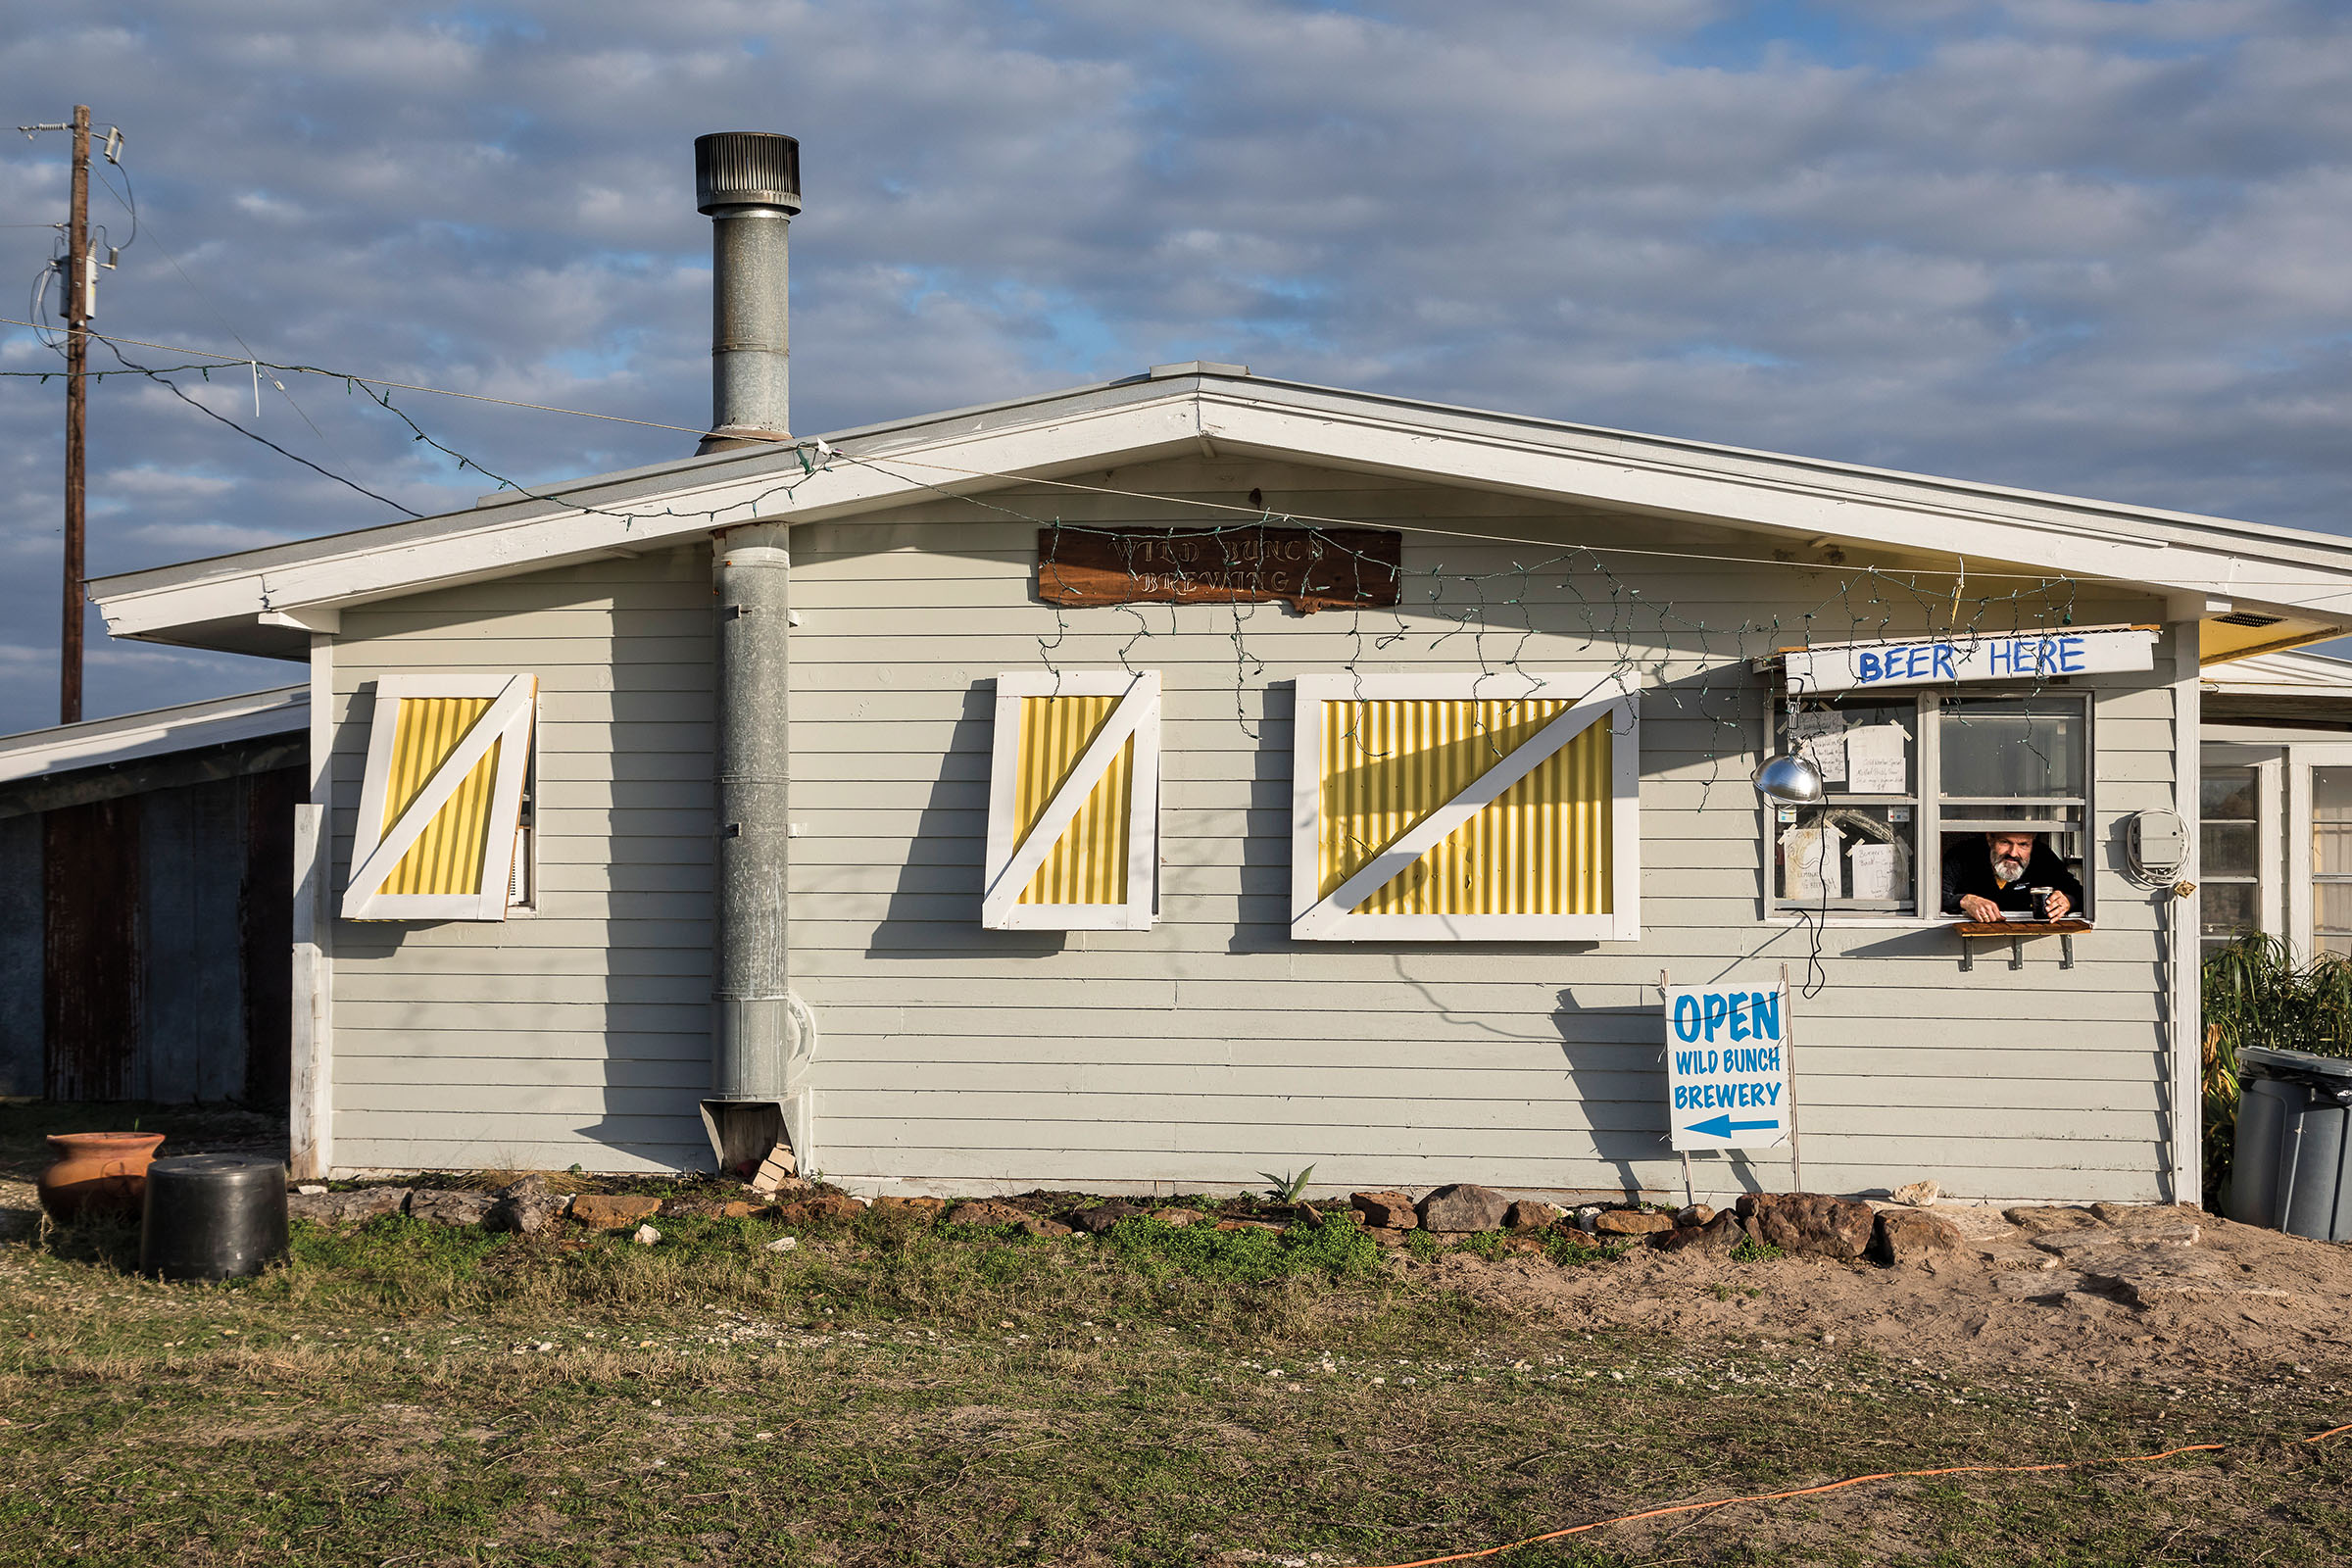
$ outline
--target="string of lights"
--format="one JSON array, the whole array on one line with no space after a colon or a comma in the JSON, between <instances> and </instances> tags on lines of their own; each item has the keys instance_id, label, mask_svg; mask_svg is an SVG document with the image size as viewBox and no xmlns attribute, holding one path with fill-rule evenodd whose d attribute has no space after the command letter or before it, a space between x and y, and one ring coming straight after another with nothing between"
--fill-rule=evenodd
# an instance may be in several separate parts
<instances>
[{"instance_id":1,"label":"string of lights","mask_svg":"<svg viewBox=\"0 0 2352 1568\"><path fill-rule=\"evenodd\" d=\"M1487 682L1521 676L1526 686L1496 689L1504 721L1471 720L1494 757L1528 702L1547 702L1523 661L1538 647L1546 666L1599 653L1602 677L1705 726L1700 808L1710 805L1728 757L1745 763L1761 739L1749 666L1794 649L1943 624L1946 637L2005 636L2074 624L2079 592L2098 577L2009 572L1911 564L1899 567L1528 537L1449 523L1325 515L1017 473L993 472L902 456L880 459L846 453L819 439L790 443L800 472L748 500L713 509L614 509L509 477L436 437L392 399L393 391L430 393L584 417L618 417L226 354L161 368L136 365L115 345L140 341L90 334L108 343L124 370L160 381L201 412L286 456L413 516L409 509L280 447L191 398L170 376L218 369L270 370L337 378L400 421L413 440L518 496L635 525L751 518L837 465L857 465L920 491L1040 529L1045 540L1088 534L1111 541L1133 582L1141 577L1138 528L1075 522L944 483L913 468L975 482L1103 495L1168 513L1210 511L1223 520L1163 526L1163 535L1215 544L1271 527L1304 528L1314 560L1336 560L1360 585L1371 573L1397 580L1390 625L1367 625L1360 601L1348 609L1347 670L1360 677L1368 664L1413 662L1410 645L1426 637L1421 659L1445 661L1458 639L1478 671L1471 694L1484 701ZM1791 615L1774 612L1721 624L1626 580L1607 558L1657 559L1748 570L1780 567L1830 580L1811 607ZM1198 576L1178 559L1156 565L1176 582L1164 635L1183 635L1186 605L1221 609L1233 659L1234 721L1254 740L1249 696L1271 666L1250 643L1258 607L1273 597L1258 567ZM1425 566L1380 562L1349 545L1336 530L1385 528L1465 548L1509 547L1507 564L1480 570L1437 560ZM1138 596L1111 608L1133 619L1113 656L1131 672L1157 631ZM1054 599L1054 629L1037 637L1039 662L1057 676L1076 631L1066 606ZM1805 994L1817 993L1829 895L1824 881L1819 907L1792 906L1811 937ZM1359 701L1346 736L1369 758L1380 757L1357 727ZM1966 593L1972 574L1981 585L2015 583L2005 591ZM691 428L621 418L617 422L697 434ZM1669 666L1694 662L1698 679ZM209 351L148 345L202 357Z\"/></svg>"}]
</instances>

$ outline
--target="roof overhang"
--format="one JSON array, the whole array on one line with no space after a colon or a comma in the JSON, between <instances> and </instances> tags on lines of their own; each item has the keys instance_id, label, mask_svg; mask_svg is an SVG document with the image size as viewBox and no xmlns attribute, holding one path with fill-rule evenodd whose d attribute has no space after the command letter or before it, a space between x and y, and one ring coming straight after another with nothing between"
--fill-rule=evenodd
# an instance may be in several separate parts
<instances>
[{"instance_id":1,"label":"roof overhang","mask_svg":"<svg viewBox=\"0 0 2352 1568\"><path fill-rule=\"evenodd\" d=\"M538 496L491 499L466 512L94 581L91 593L117 636L297 658L343 608L447 586L662 548L750 521L830 521L1178 455L1250 456L1741 528L1788 538L1856 541L1902 554L2117 583L2166 596L2173 618L2206 621L2208 661L2295 646L2352 631L2352 549L2326 535L1381 397L1189 367L1120 382L828 436L822 441L738 451L554 486ZM2225 617L2263 623L2224 631Z\"/></svg>"},{"instance_id":2,"label":"roof overhang","mask_svg":"<svg viewBox=\"0 0 2352 1568\"><path fill-rule=\"evenodd\" d=\"M297 685L0 737L0 784L47 777L307 730L310 696L308 685Z\"/></svg>"}]
</instances>

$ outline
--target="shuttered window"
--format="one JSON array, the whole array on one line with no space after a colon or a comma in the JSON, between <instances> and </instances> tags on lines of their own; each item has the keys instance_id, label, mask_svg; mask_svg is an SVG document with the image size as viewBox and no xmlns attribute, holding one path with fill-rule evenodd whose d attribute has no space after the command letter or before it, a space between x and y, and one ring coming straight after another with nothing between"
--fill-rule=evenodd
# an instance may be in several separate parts
<instances>
[{"instance_id":1,"label":"shuttered window","mask_svg":"<svg viewBox=\"0 0 2352 1568\"><path fill-rule=\"evenodd\" d=\"M536 679L523 673L387 677L377 683L363 789L342 913L348 918L367 920L504 919L514 881L521 804L534 731Z\"/></svg>"},{"instance_id":2,"label":"shuttered window","mask_svg":"<svg viewBox=\"0 0 2352 1568\"><path fill-rule=\"evenodd\" d=\"M1639 935L1639 715L1629 677L1513 673L1498 675L1318 675L1299 678L1295 735L1292 935L1302 940L1629 940Z\"/></svg>"},{"instance_id":3,"label":"shuttered window","mask_svg":"<svg viewBox=\"0 0 2352 1568\"><path fill-rule=\"evenodd\" d=\"M1160 687L1157 672L1024 671L998 676L982 924L993 929L1149 929L1152 922L1156 878Z\"/></svg>"}]
</instances>

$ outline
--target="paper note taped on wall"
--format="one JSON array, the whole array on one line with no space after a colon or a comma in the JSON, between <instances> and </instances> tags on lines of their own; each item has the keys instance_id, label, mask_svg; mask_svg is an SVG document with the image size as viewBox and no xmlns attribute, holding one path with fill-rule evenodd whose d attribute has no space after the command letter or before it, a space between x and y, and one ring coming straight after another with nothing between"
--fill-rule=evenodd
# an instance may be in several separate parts
<instances>
[{"instance_id":1,"label":"paper note taped on wall","mask_svg":"<svg viewBox=\"0 0 2352 1568\"><path fill-rule=\"evenodd\" d=\"M1907 794L1909 790L1906 750L1909 734L1901 725L1892 723L1855 727L1847 731L1844 737L1849 794Z\"/></svg>"},{"instance_id":2,"label":"paper note taped on wall","mask_svg":"<svg viewBox=\"0 0 2352 1568\"><path fill-rule=\"evenodd\" d=\"M1845 741L1846 719L1842 713L1829 709L1792 713L1788 720L1788 734L1798 754L1812 760L1820 771L1825 783L1843 783L1848 775Z\"/></svg>"},{"instance_id":3,"label":"paper note taped on wall","mask_svg":"<svg viewBox=\"0 0 2352 1568\"><path fill-rule=\"evenodd\" d=\"M1800 902L1841 897L1838 849L1843 838L1835 828L1811 826L1786 829L1780 839L1783 855L1783 899Z\"/></svg>"},{"instance_id":4,"label":"paper note taped on wall","mask_svg":"<svg viewBox=\"0 0 2352 1568\"><path fill-rule=\"evenodd\" d=\"M1798 753L1814 762L1826 784L1841 784L1847 781L1848 767L1846 739L1843 731L1837 734L1815 736L1798 742Z\"/></svg>"},{"instance_id":5,"label":"paper note taped on wall","mask_svg":"<svg viewBox=\"0 0 2352 1568\"><path fill-rule=\"evenodd\" d=\"M1897 843L1858 843L1848 852L1850 896L1857 900L1899 900L1908 896L1910 879L1909 857L1905 846Z\"/></svg>"}]
</instances>

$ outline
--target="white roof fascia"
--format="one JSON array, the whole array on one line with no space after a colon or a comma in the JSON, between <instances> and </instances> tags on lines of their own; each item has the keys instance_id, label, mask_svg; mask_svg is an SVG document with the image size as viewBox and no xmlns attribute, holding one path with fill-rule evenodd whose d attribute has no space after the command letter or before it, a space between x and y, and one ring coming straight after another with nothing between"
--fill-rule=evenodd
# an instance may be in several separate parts
<instances>
[{"instance_id":1,"label":"white roof fascia","mask_svg":"<svg viewBox=\"0 0 2352 1568\"><path fill-rule=\"evenodd\" d=\"M909 443L882 441L840 448L849 457L805 475L795 461L786 472L714 474L710 482L644 498L660 509L633 512L596 498L574 508L538 503L514 512L465 514L477 524L425 539L382 541L358 549L236 570L234 557L220 559L226 568L190 581L171 581L171 569L99 581L92 588L114 636L136 636L199 622L271 613L289 615L616 555L633 555L754 520L817 521L939 493L966 494L1019 483L1023 474L1055 472L1097 462L1105 451L1133 458L1199 449L1196 399L1169 395L1145 404L1074 411L1051 421ZM866 465L917 453L940 467L900 471ZM970 477L967 469L1004 477Z\"/></svg>"},{"instance_id":2,"label":"white roof fascia","mask_svg":"<svg viewBox=\"0 0 2352 1568\"><path fill-rule=\"evenodd\" d=\"M616 554L635 554L744 521L828 521L941 494L962 494L1204 448L1300 460L1389 476L1636 509L1812 537L1826 535L1926 552L2290 610L2352 625L2352 549L2327 535L1423 404L1258 378L1205 374L1125 382L827 437L844 457L806 476L792 448L729 454L565 486L564 501L536 499L97 581L92 590L115 635L134 636L268 614L287 616Z\"/></svg>"},{"instance_id":3,"label":"white roof fascia","mask_svg":"<svg viewBox=\"0 0 2352 1568\"><path fill-rule=\"evenodd\" d=\"M1219 449L1313 458L1351 468L1544 497L1564 497L1762 527L1805 537L1858 539L1909 550L2047 567L2053 575L2119 580L2185 594L2215 595L2352 620L2352 547L2325 535L2253 527L2184 514L2104 508L2062 498L1719 450L1703 454L1642 438L1602 446L1518 439L1504 430L1434 431L1425 418L1401 423L1361 408L1305 410L1250 396L1246 385L1204 391L1201 426Z\"/></svg>"},{"instance_id":4,"label":"white roof fascia","mask_svg":"<svg viewBox=\"0 0 2352 1568\"><path fill-rule=\"evenodd\" d=\"M2259 655L2209 666L2201 679L2205 689L2235 694L2274 696L2352 696L2352 662L2317 654L2289 651Z\"/></svg>"},{"instance_id":5,"label":"white roof fascia","mask_svg":"<svg viewBox=\"0 0 2352 1568\"><path fill-rule=\"evenodd\" d=\"M0 737L0 783L123 762L307 729L310 691L303 684Z\"/></svg>"}]
</instances>

